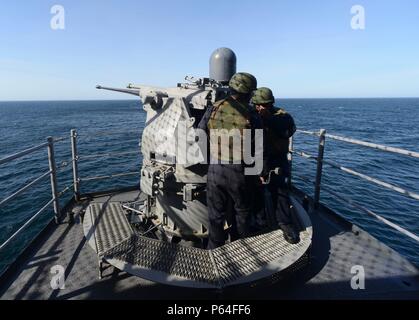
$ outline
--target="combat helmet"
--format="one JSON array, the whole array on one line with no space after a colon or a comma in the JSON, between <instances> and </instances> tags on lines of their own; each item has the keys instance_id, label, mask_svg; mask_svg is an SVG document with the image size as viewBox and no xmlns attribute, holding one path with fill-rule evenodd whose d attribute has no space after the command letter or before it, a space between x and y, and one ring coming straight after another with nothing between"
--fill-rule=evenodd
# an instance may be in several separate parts
<instances>
[{"instance_id":1,"label":"combat helmet","mask_svg":"<svg viewBox=\"0 0 419 320\"><path fill-rule=\"evenodd\" d=\"M271 89L264 87L260 87L262 88L258 88L254 93L251 100L254 105L273 104L274 104L275 100Z\"/></svg>"},{"instance_id":2,"label":"combat helmet","mask_svg":"<svg viewBox=\"0 0 419 320\"><path fill-rule=\"evenodd\" d=\"M244 94L249 94L256 90L257 86L257 82L256 78L252 75L248 73L243 72L239 72L239 73L234 74L229 82L229 84L230 88L239 93Z\"/></svg>"}]
</instances>

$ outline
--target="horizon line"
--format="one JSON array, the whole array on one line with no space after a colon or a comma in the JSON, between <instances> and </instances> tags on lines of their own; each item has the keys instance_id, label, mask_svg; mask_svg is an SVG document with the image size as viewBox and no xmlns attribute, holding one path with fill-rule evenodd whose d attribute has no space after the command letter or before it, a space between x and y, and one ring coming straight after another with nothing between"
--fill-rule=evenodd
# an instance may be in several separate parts
<instances>
[{"instance_id":1,"label":"horizon line","mask_svg":"<svg viewBox=\"0 0 419 320\"><path fill-rule=\"evenodd\" d=\"M19 99L13 100L0 100L0 102L66 102L89 101L137 101L141 102L140 99L103 99L99 99L93 98L95 99L31 99L17 100ZM399 97L396 96L392 97L289 97L277 98L274 100L295 100L299 99L301 100L308 99L312 100L319 99L419 99L419 96L405 96Z\"/></svg>"}]
</instances>

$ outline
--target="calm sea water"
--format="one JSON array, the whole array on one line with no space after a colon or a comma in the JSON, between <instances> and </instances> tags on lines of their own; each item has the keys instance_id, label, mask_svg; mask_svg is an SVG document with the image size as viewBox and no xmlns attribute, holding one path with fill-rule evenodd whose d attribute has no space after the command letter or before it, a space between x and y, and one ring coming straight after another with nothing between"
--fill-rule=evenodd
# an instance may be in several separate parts
<instances>
[{"instance_id":1,"label":"calm sea water","mask_svg":"<svg viewBox=\"0 0 419 320\"><path fill-rule=\"evenodd\" d=\"M79 134L79 152L82 157L101 153L138 151L138 145L144 124L145 116L138 101L65 101L59 102L0 102L0 158L45 141L48 136L68 138L71 128L77 129ZM324 128L330 133L402 148L414 151L419 151L419 99L288 99L277 102L292 114L299 128L309 130ZM419 235L419 202L405 197L325 166L323 182L338 193L348 197L414 233ZM403 187L419 194L419 160L330 140L326 141L325 157L355 170ZM402 254L419 266L419 244L395 231L363 213L322 192L321 201ZM24 193L15 200L0 208L0 244L21 226L51 198L49 178L45 178L40 184ZM0 199L4 198L49 169L46 148L31 155L0 166ZM141 161L139 151L135 154L126 154L117 158L81 158L79 167L81 178L133 171L138 171ZM52 210L48 210L33 222L23 235L18 237L0 253L0 272L42 228L52 216ZM68 139L55 145L58 166L61 166L58 177L59 191L71 184L70 141ZM138 176L82 183L82 193L138 184ZM317 152L317 138L296 133L295 148L312 154ZM314 180L316 163L295 157L293 171ZM312 196L313 186L295 177L294 183ZM61 201L62 206L72 196L69 191Z\"/></svg>"}]
</instances>

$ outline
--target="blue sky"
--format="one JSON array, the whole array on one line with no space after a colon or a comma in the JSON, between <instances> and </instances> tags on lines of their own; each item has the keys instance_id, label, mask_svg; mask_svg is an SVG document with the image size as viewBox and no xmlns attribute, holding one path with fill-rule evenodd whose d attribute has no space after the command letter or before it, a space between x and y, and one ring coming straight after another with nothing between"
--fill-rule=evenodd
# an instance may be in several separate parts
<instances>
[{"instance_id":1,"label":"blue sky","mask_svg":"<svg viewBox=\"0 0 419 320\"><path fill-rule=\"evenodd\" d=\"M208 58L215 48L225 46L232 48L238 56L238 70L254 73L261 86L270 86L278 98L337 97L398 97L419 96L419 0L326 0L310 1L306 0L210 1L183 0L171 1L155 0L151 1L41 0L17 0L0 3L0 100L64 100L133 98L122 94L100 91L93 88L97 84L125 87L129 82L162 86L171 86L183 80L185 75L208 76ZM351 27L351 7L358 4L364 6L366 13L366 29L354 31ZM65 9L65 30L50 29L51 7L60 3Z\"/></svg>"}]
</instances>

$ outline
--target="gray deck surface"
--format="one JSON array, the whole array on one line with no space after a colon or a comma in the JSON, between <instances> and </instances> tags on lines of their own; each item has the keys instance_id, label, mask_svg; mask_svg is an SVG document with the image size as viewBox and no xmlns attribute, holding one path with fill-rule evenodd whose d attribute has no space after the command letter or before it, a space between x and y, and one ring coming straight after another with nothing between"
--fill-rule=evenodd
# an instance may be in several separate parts
<instances>
[{"instance_id":1,"label":"gray deck surface","mask_svg":"<svg viewBox=\"0 0 419 320\"><path fill-rule=\"evenodd\" d=\"M62 224L49 230L45 237L25 259L16 272L0 286L0 299L182 299L319 299L373 299L377 298L394 299L400 298L419 299L419 273L416 268L392 250L357 228L344 223L325 212L320 211L310 213L314 231L311 262L308 267L293 274L288 278L272 285L261 285L251 288L228 288L221 293L213 290L201 289L190 289L161 285L120 272L111 267L104 271L104 279L98 280L98 256L87 243L84 237L80 217L76 213L74 225ZM52 276L50 270L53 265L62 265L66 271L65 290L53 290L50 284ZM362 265L366 273L365 290L352 290L350 283L352 277L351 268L356 265ZM139 192L129 192L94 199L95 202L116 201L130 201L139 198ZM73 209L74 213L81 210L81 205ZM359 231L358 236L352 231Z\"/></svg>"}]
</instances>

